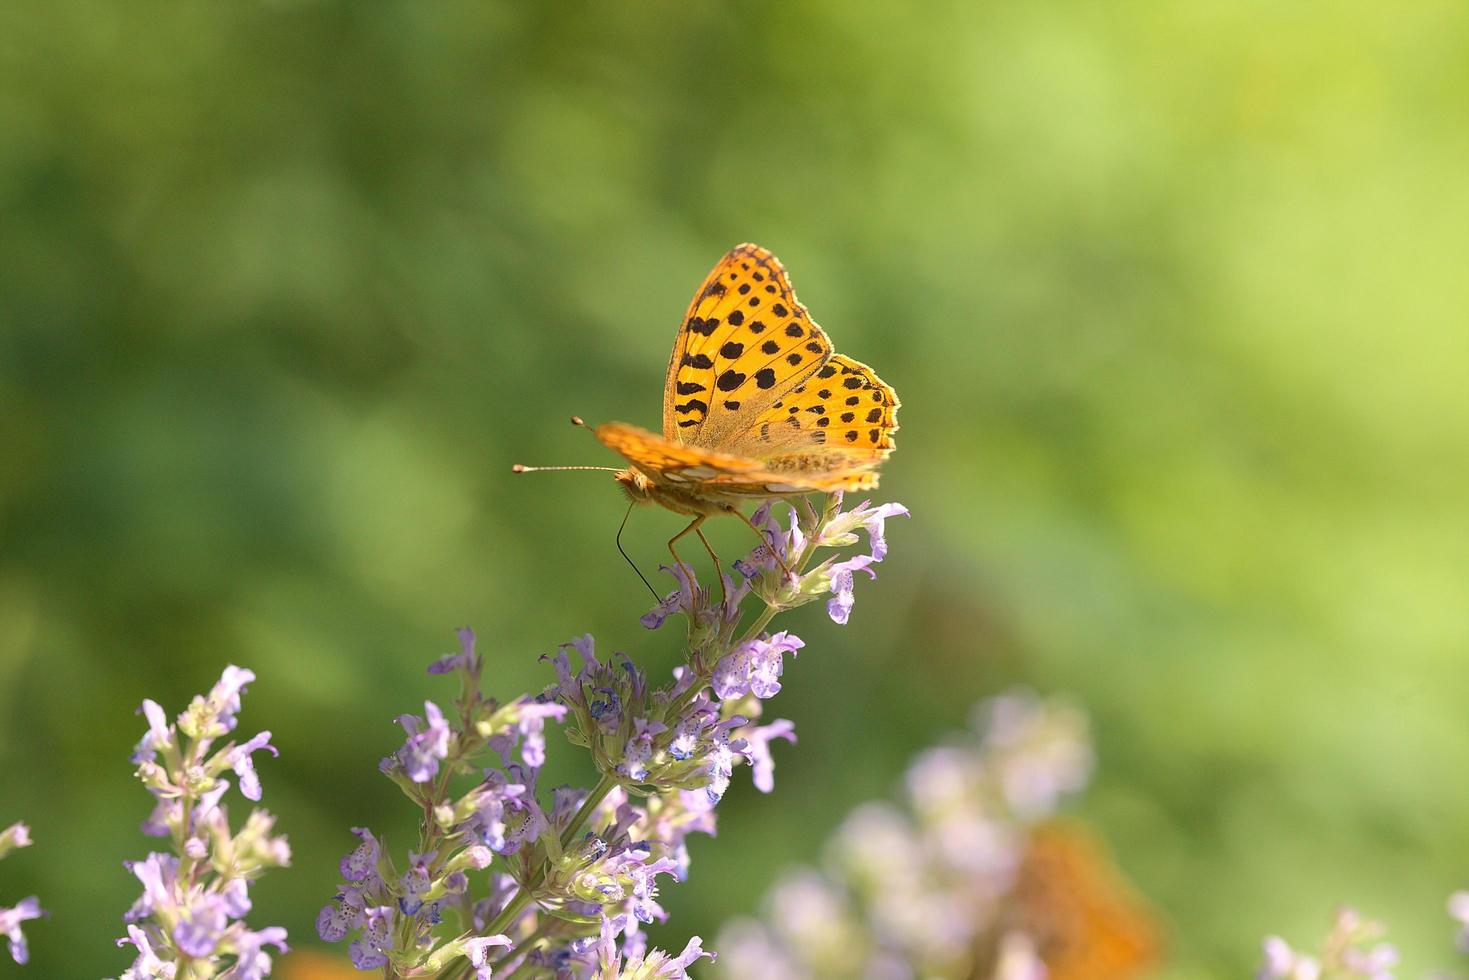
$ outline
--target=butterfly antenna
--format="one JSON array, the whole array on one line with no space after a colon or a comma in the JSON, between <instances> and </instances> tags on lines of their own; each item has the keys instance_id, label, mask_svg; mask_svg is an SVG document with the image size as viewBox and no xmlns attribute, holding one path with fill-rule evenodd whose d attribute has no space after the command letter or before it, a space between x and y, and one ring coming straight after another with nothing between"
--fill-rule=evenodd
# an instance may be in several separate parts
<instances>
[{"instance_id":1,"label":"butterfly antenna","mask_svg":"<svg viewBox=\"0 0 1469 980\"><path fill-rule=\"evenodd\" d=\"M633 560L622 547L620 540L635 503L632 503L626 512L617 532L615 540L617 548L624 558L647 587L656 602L661 602L662 598L646 578Z\"/></svg>"},{"instance_id":2,"label":"butterfly antenna","mask_svg":"<svg viewBox=\"0 0 1469 980\"><path fill-rule=\"evenodd\" d=\"M522 473L548 471L592 471L621 472L618 468L612 467L581 465L561 466L528 466L516 463L511 468L513 473Z\"/></svg>"}]
</instances>

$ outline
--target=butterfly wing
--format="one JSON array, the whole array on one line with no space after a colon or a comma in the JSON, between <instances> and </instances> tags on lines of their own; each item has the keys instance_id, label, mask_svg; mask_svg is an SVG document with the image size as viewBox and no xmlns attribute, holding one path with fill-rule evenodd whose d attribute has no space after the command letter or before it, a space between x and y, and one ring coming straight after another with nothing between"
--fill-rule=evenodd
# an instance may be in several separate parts
<instances>
[{"instance_id":1,"label":"butterfly wing","mask_svg":"<svg viewBox=\"0 0 1469 980\"><path fill-rule=\"evenodd\" d=\"M593 432L599 440L620 454L639 469L659 482L694 484L721 478L745 478L760 471L762 465L756 460L710 451L668 440L639 427L617 422L599 425Z\"/></svg>"},{"instance_id":2,"label":"butterfly wing","mask_svg":"<svg viewBox=\"0 0 1469 980\"><path fill-rule=\"evenodd\" d=\"M1094 839L1075 825L1053 824L1035 828L1010 902L1015 925L1034 940L1053 980L1131 980L1149 971L1159 958L1161 947L1158 929L1147 906L1138 898Z\"/></svg>"},{"instance_id":3,"label":"butterfly wing","mask_svg":"<svg viewBox=\"0 0 1469 980\"><path fill-rule=\"evenodd\" d=\"M895 447L893 434L898 428L896 416L900 403L893 388L881 380L870 367L837 353L820 369L750 421L727 442L717 447L723 451L767 460L794 453L822 450L841 450L855 460L885 459Z\"/></svg>"},{"instance_id":4,"label":"butterfly wing","mask_svg":"<svg viewBox=\"0 0 1469 980\"><path fill-rule=\"evenodd\" d=\"M877 473L852 465L846 456L833 455L822 465L810 455L799 466L781 470L782 460L763 461L669 441L638 427L620 423L607 423L596 428L595 436L659 484L678 486L691 497L717 500L731 496L766 498L811 491L860 490L877 486Z\"/></svg>"},{"instance_id":5,"label":"butterfly wing","mask_svg":"<svg viewBox=\"0 0 1469 980\"><path fill-rule=\"evenodd\" d=\"M728 452L728 443L756 417L824 366L833 351L828 338L797 300L783 266L767 249L744 243L731 250L717 264L694 295L676 336L665 382L663 430L664 440Z\"/></svg>"}]
</instances>

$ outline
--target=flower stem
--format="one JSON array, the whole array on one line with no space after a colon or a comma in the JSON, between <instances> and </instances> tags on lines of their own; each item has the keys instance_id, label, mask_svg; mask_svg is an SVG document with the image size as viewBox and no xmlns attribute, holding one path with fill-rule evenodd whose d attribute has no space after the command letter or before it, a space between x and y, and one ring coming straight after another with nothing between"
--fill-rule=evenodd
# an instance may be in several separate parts
<instances>
[{"instance_id":1,"label":"flower stem","mask_svg":"<svg viewBox=\"0 0 1469 980\"><path fill-rule=\"evenodd\" d=\"M569 846L596 808L613 788L617 785L617 781L609 775L604 774L563 831L560 838L561 846L563 850Z\"/></svg>"}]
</instances>

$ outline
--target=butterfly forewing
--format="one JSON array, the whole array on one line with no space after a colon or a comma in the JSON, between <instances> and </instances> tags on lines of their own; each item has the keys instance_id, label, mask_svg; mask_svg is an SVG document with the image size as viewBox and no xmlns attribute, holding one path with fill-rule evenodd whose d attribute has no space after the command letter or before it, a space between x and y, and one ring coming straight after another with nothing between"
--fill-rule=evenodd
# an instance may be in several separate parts
<instances>
[{"instance_id":1,"label":"butterfly forewing","mask_svg":"<svg viewBox=\"0 0 1469 980\"><path fill-rule=\"evenodd\" d=\"M639 467L644 472L674 483L698 483L723 478L748 481L762 470L761 464L756 460L715 452L670 441L638 427L622 423L614 422L597 426L595 433L598 439Z\"/></svg>"},{"instance_id":2,"label":"butterfly forewing","mask_svg":"<svg viewBox=\"0 0 1469 980\"><path fill-rule=\"evenodd\" d=\"M770 252L751 243L735 247L717 264L695 294L677 334L666 378L663 419L665 440L722 450L758 416L823 366L832 353L830 341L797 300L782 266Z\"/></svg>"}]
</instances>

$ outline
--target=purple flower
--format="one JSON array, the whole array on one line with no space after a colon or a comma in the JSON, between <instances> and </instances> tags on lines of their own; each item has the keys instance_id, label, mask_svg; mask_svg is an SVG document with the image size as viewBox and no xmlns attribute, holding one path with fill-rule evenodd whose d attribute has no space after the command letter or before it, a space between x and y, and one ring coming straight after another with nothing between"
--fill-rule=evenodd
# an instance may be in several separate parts
<instances>
[{"instance_id":1,"label":"purple flower","mask_svg":"<svg viewBox=\"0 0 1469 980\"><path fill-rule=\"evenodd\" d=\"M728 787L736 756L744 750L744 742L731 740L730 731L745 724L747 719L737 716L728 720L720 720L718 707L709 700L707 694L702 693L691 702L670 734L666 752L673 763L687 763L683 765L668 764L669 775L677 777L670 788L690 789L702 787L711 803L719 802Z\"/></svg>"},{"instance_id":2,"label":"purple flower","mask_svg":"<svg viewBox=\"0 0 1469 980\"><path fill-rule=\"evenodd\" d=\"M711 685L716 695L722 699L736 698L752 692L757 698L764 699L771 697L781 689L779 681L783 668L783 656L787 653L793 654L804 646L805 642L783 630L772 636L763 636L752 639L721 659L716 665L711 678Z\"/></svg>"},{"instance_id":3,"label":"purple flower","mask_svg":"<svg viewBox=\"0 0 1469 980\"><path fill-rule=\"evenodd\" d=\"M634 721L634 731L626 743L623 753L623 760L618 766L618 771L634 782L645 782L649 776L648 764L654 757L654 737L667 731L667 727L660 722L651 722L647 719L637 717Z\"/></svg>"},{"instance_id":4,"label":"purple flower","mask_svg":"<svg viewBox=\"0 0 1469 980\"><path fill-rule=\"evenodd\" d=\"M424 855L410 852L408 868L401 877L400 884L402 892L398 899L399 910L406 915L415 915L426 905L422 896L430 891L434 883L430 873L429 863L435 855L431 854Z\"/></svg>"},{"instance_id":5,"label":"purple flower","mask_svg":"<svg viewBox=\"0 0 1469 980\"><path fill-rule=\"evenodd\" d=\"M457 654L447 654L432 663L428 669L428 673L434 675L450 673L457 669L462 669L474 675L478 675L481 662L475 650L476 637L472 628L464 627L456 631L461 643L461 652Z\"/></svg>"},{"instance_id":6,"label":"purple flower","mask_svg":"<svg viewBox=\"0 0 1469 980\"><path fill-rule=\"evenodd\" d=\"M800 527L796 510L791 507L789 531L783 530L774 515L771 502L759 506L751 518L751 524L762 530L765 543L757 547L745 557L734 562L735 569L747 580L755 579L764 572L773 572L780 568L780 562L784 561L788 567L797 553L803 548L806 539Z\"/></svg>"},{"instance_id":7,"label":"purple flower","mask_svg":"<svg viewBox=\"0 0 1469 980\"><path fill-rule=\"evenodd\" d=\"M32 842L30 835L29 827L23 822L17 822L0 831L0 858L4 857L15 849L31 846Z\"/></svg>"},{"instance_id":8,"label":"purple flower","mask_svg":"<svg viewBox=\"0 0 1469 980\"><path fill-rule=\"evenodd\" d=\"M178 719L179 728L187 736L207 742L228 733L236 727L238 713L241 707L241 697L247 685L255 680L256 676L251 670L230 665L224 669L220 679L207 695L195 697L185 712Z\"/></svg>"},{"instance_id":9,"label":"purple flower","mask_svg":"<svg viewBox=\"0 0 1469 980\"><path fill-rule=\"evenodd\" d=\"M180 951L189 957L200 958L207 957L214 953L229 923L224 901L219 895L204 893L191 893L179 909L177 922L173 930L173 938Z\"/></svg>"},{"instance_id":10,"label":"purple flower","mask_svg":"<svg viewBox=\"0 0 1469 980\"><path fill-rule=\"evenodd\" d=\"M272 967L272 959L263 949L267 946L274 946L280 954L288 952L285 929L278 927L268 927L259 931L241 930L234 936L233 943L236 960L231 976L236 980L258 980L269 975Z\"/></svg>"},{"instance_id":11,"label":"purple flower","mask_svg":"<svg viewBox=\"0 0 1469 980\"><path fill-rule=\"evenodd\" d=\"M858 555L843 561L831 564L828 569L830 587L833 597L827 604L827 610L831 620L839 625L846 625L854 604L854 572L861 571L876 579L876 572L869 567L876 559L867 555Z\"/></svg>"},{"instance_id":12,"label":"purple flower","mask_svg":"<svg viewBox=\"0 0 1469 980\"><path fill-rule=\"evenodd\" d=\"M650 630L658 629L673 613L682 613L689 620L691 632L699 632L733 624L738 618L740 603L750 589L746 581L735 582L721 570L719 573L723 581L722 600L715 600L712 591L702 588L686 566L679 565L672 567L660 566L660 570L674 576L678 586L650 611L640 618L641 625Z\"/></svg>"},{"instance_id":13,"label":"purple flower","mask_svg":"<svg viewBox=\"0 0 1469 980\"><path fill-rule=\"evenodd\" d=\"M894 502L873 507L870 500L865 500L850 511L840 514L825 525L818 540L818 545L825 547L844 547L856 543L856 530L865 530L868 535L872 561L881 562L886 556L888 549L884 536L886 519L897 516L909 516L908 508Z\"/></svg>"},{"instance_id":14,"label":"purple flower","mask_svg":"<svg viewBox=\"0 0 1469 980\"><path fill-rule=\"evenodd\" d=\"M446 720L440 709L433 702L425 701L426 720L410 715L402 715L397 720L407 732L409 736L404 746L394 756L413 782L424 783L433 779L438 773L440 761L448 756L451 732Z\"/></svg>"},{"instance_id":15,"label":"purple flower","mask_svg":"<svg viewBox=\"0 0 1469 980\"><path fill-rule=\"evenodd\" d=\"M340 872L345 880L355 883L374 883L378 881L378 863L380 855L380 844L368 828L352 828L352 833L360 838L362 842L340 862Z\"/></svg>"},{"instance_id":16,"label":"purple flower","mask_svg":"<svg viewBox=\"0 0 1469 980\"><path fill-rule=\"evenodd\" d=\"M568 710L568 706L525 696L505 708L494 717L493 721L507 726L489 738L489 746L501 754L502 764L509 764L509 755L518 742L521 746L521 759L526 766L539 769L545 762L545 721L562 721Z\"/></svg>"},{"instance_id":17,"label":"purple flower","mask_svg":"<svg viewBox=\"0 0 1469 980\"><path fill-rule=\"evenodd\" d=\"M509 936L502 934L474 938L464 941L464 954L471 965L475 967L477 980L491 980L492 972L489 962L489 949L510 946L514 944Z\"/></svg>"},{"instance_id":18,"label":"purple flower","mask_svg":"<svg viewBox=\"0 0 1469 980\"><path fill-rule=\"evenodd\" d=\"M176 856L154 852L142 861L124 862L124 866L135 874L143 886L143 893L124 916L124 921L128 923L140 922L149 918L158 910L172 910L174 906L173 890L179 861Z\"/></svg>"},{"instance_id":19,"label":"purple flower","mask_svg":"<svg viewBox=\"0 0 1469 980\"><path fill-rule=\"evenodd\" d=\"M28 945L21 928L23 922L42 917L46 913L40 908L37 896L29 896L11 908L0 907L0 934L7 936L10 955L16 964L25 964L28 960Z\"/></svg>"},{"instance_id":20,"label":"purple flower","mask_svg":"<svg viewBox=\"0 0 1469 980\"><path fill-rule=\"evenodd\" d=\"M499 854L509 855L536 841L549 827L549 823L535 796L535 770L512 765L504 771L489 770L483 783L466 798L471 807L470 814L457 829Z\"/></svg>"},{"instance_id":21,"label":"purple flower","mask_svg":"<svg viewBox=\"0 0 1469 980\"><path fill-rule=\"evenodd\" d=\"M274 819L264 810L253 810L239 833L232 833L222 799L231 784L218 776L228 769L234 770L241 793L250 800L260 800L261 787L252 756L263 749L277 755L268 731L207 757L212 742L237 727L242 694L255 675L247 669L230 666L206 696L196 696L172 726L158 703L145 699L141 709L150 726L132 756L139 777L156 801L143 832L174 839L177 854L150 853L144 860L124 863L141 883L143 892L124 915L129 935L118 943L136 948L134 963L122 976L128 980L174 976L181 957L193 962L199 975L218 975L221 957L234 957L227 973L239 980L255 980L268 974L272 962L264 947L284 948L285 930L274 927L252 932L241 920L252 909L248 885L266 868L289 864L290 848L284 837L271 837ZM179 879L182 859L190 869L187 879Z\"/></svg>"},{"instance_id":22,"label":"purple flower","mask_svg":"<svg viewBox=\"0 0 1469 980\"><path fill-rule=\"evenodd\" d=\"M378 969L388 963L387 953L393 949L394 910L387 906L368 907L362 911L363 929L361 937L349 945L349 957L358 970Z\"/></svg>"},{"instance_id":23,"label":"purple flower","mask_svg":"<svg viewBox=\"0 0 1469 980\"><path fill-rule=\"evenodd\" d=\"M263 749L278 757L280 752L268 742L272 734L266 731L258 734L248 741L236 747L229 752L226 762L233 770L238 778L241 794L253 801L260 801L262 793L261 784L253 765L252 754Z\"/></svg>"},{"instance_id":24,"label":"purple flower","mask_svg":"<svg viewBox=\"0 0 1469 980\"><path fill-rule=\"evenodd\" d=\"M767 793L773 791L773 776L774 762L769 750L769 741L780 737L791 743L795 744L794 723L785 719L778 719L771 724L744 731L746 746L745 752L751 764L754 785L762 792Z\"/></svg>"},{"instance_id":25,"label":"purple flower","mask_svg":"<svg viewBox=\"0 0 1469 980\"><path fill-rule=\"evenodd\" d=\"M682 952L676 957L661 950L655 950L649 953L620 951L617 946L618 924L616 919L603 915L601 935L596 944L598 970L595 976L601 980L616 980L620 977L635 978L642 980L688 980L688 968L700 958L714 959L714 953L703 951L700 937L692 937ZM625 962L624 955L629 957Z\"/></svg>"},{"instance_id":26,"label":"purple flower","mask_svg":"<svg viewBox=\"0 0 1469 980\"><path fill-rule=\"evenodd\" d=\"M161 706L150 699L144 699L137 713L144 714L149 724L149 728L140 741L129 760L135 764L141 764L155 760L157 752L169 746L172 742L171 730L165 713Z\"/></svg>"}]
</instances>

